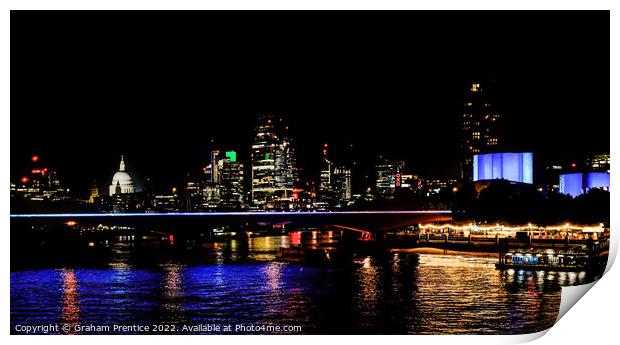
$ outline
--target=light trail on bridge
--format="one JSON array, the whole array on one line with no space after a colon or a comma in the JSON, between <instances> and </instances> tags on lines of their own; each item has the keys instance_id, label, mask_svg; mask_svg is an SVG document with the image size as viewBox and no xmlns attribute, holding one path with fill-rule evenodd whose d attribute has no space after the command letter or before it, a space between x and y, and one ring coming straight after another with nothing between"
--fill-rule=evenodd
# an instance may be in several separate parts
<instances>
[{"instance_id":1,"label":"light trail on bridge","mask_svg":"<svg viewBox=\"0 0 620 345\"><path fill-rule=\"evenodd\" d=\"M362 233L361 238L363 240L370 240L371 238L371 232L369 231L341 225L330 224L329 227L337 228L338 229L351 231L356 232Z\"/></svg>"},{"instance_id":2,"label":"light trail on bridge","mask_svg":"<svg viewBox=\"0 0 620 345\"><path fill-rule=\"evenodd\" d=\"M324 211L314 212L226 212L190 212L168 213L64 213L30 214L11 214L10 218L78 218L101 217L176 217L199 216L211 217L226 216L279 216L312 215L404 215L415 215L438 214L451 214L452 212L448 210L424 210L420 211L342 211L328 212Z\"/></svg>"}]
</instances>

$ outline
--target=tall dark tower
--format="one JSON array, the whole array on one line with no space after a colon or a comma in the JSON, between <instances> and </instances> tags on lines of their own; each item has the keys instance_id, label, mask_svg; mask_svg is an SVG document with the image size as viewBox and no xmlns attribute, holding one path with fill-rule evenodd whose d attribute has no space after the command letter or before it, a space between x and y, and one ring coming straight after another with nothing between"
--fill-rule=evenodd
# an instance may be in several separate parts
<instances>
[{"instance_id":1,"label":"tall dark tower","mask_svg":"<svg viewBox=\"0 0 620 345\"><path fill-rule=\"evenodd\" d=\"M465 109L461 121L460 144L460 162L461 178L466 181L472 181L473 169L473 155L481 153L492 152L497 150L500 143L498 126L501 116L495 109L489 95L488 84L483 84L476 82L469 85L466 92L465 103Z\"/></svg>"}]
</instances>

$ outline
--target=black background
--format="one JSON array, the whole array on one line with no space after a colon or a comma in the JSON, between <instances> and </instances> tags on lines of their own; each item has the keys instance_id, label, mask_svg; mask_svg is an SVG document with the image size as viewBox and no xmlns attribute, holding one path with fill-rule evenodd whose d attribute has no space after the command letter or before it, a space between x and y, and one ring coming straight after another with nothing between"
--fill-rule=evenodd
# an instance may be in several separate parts
<instances>
[{"instance_id":1,"label":"black background","mask_svg":"<svg viewBox=\"0 0 620 345\"><path fill-rule=\"evenodd\" d=\"M328 141L334 154L346 155L341 148L353 143L355 157L367 168L379 153L407 161L407 170L424 175L450 176L458 174L458 128L467 84L474 79L493 81L497 106L504 116L506 149L533 150L538 159L578 159L590 152L609 152L609 12L145 12L18 12L11 12L11 178L17 180L28 168L30 154L40 154L50 168L58 170L62 181L86 198L94 177L103 188L117 169L121 153L138 184L147 175L161 191L181 183L186 173L197 175L200 167L207 164L212 137L219 148L237 150L246 163L256 114L260 112L279 112L287 115L298 150L298 158L307 178L317 177L322 143Z\"/></svg>"}]
</instances>

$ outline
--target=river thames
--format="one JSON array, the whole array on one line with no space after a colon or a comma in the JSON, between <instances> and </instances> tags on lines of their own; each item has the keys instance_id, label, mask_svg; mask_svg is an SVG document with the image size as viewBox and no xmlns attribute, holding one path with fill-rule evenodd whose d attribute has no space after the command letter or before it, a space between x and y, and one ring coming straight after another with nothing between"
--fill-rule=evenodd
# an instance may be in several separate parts
<instances>
[{"instance_id":1,"label":"river thames","mask_svg":"<svg viewBox=\"0 0 620 345\"><path fill-rule=\"evenodd\" d=\"M159 244L139 245L132 241L115 242L93 252L86 251L69 262L57 261L43 257L24 264L11 264L11 333L21 333L18 327L42 325L69 325L69 330L49 330L50 333L145 333L128 327L149 326L149 332L183 334L254 334L258 333L279 334L512 334L538 332L552 326L558 314L562 286L579 285L598 278L585 272L501 271L495 269L496 257L391 253L357 258L344 265L328 266L276 262L275 254L280 246L288 246L289 236L266 236L251 239L199 244L186 249ZM121 330L112 327L127 327Z\"/></svg>"}]
</instances>

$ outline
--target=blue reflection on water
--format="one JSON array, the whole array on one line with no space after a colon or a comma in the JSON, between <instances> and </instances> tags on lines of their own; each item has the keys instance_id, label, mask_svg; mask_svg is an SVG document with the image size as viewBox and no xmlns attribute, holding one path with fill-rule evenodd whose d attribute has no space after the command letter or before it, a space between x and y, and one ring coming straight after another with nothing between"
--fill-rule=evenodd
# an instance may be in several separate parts
<instances>
[{"instance_id":1,"label":"blue reflection on water","mask_svg":"<svg viewBox=\"0 0 620 345\"><path fill-rule=\"evenodd\" d=\"M394 334L417 333L526 333L544 329L553 324L558 311L561 285L585 283L592 278L582 273L567 273L516 271L497 271L493 265L496 259L458 256L390 254L385 257L363 257L344 267L311 266L274 262L272 253L281 243L279 237L258 239L250 243L251 251L239 244L210 247L197 258L182 259L158 255L153 256L135 255L133 246L118 245L112 249L112 255L104 266L12 271L11 276L11 325L59 323L80 324L233 324L302 325L304 333L389 333ZM241 259L236 250L246 252L247 259Z\"/></svg>"},{"instance_id":2,"label":"blue reflection on water","mask_svg":"<svg viewBox=\"0 0 620 345\"><path fill-rule=\"evenodd\" d=\"M276 262L225 265L219 264L187 267L181 264L162 264L158 270L137 269L129 267L113 267L107 270L83 268L71 270L76 285L72 288L76 294L72 295L71 308L80 312L71 320L63 318L62 307L67 304L68 294L63 280L64 270L49 269L45 270L11 272L11 321L12 325L21 323L36 324L74 322L84 324L93 324L208 323L232 324L258 322L268 324L298 323L308 319L306 312L307 305L306 294L322 292L309 282L320 269Z\"/></svg>"}]
</instances>

